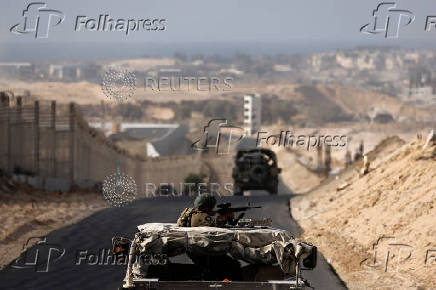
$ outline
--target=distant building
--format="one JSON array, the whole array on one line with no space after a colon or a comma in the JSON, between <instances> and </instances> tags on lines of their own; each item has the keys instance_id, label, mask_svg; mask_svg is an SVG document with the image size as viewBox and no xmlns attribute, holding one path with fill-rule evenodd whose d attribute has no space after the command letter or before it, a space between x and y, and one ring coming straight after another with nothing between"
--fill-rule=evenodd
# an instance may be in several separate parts
<instances>
[{"instance_id":1,"label":"distant building","mask_svg":"<svg viewBox=\"0 0 436 290\"><path fill-rule=\"evenodd\" d=\"M86 65L83 67L82 68L82 73L81 75L82 79L86 80L90 82L99 82L101 79L101 75L100 77L101 71L101 65L91 64L90 65Z\"/></svg>"},{"instance_id":2,"label":"distant building","mask_svg":"<svg viewBox=\"0 0 436 290\"><path fill-rule=\"evenodd\" d=\"M429 96L432 96L434 92L433 88L431 86L428 86L424 87L415 87L409 88L408 94L410 99L415 100L427 100Z\"/></svg>"},{"instance_id":3,"label":"distant building","mask_svg":"<svg viewBox=\"0 0 436 290\"><path fill-rule=\"evenodd\" d=\"M20 66L19 69L19 77L22 79L33 79L31 78L35 77L35 65L31 64L32 65L24 66Z\"/></svg>"},{"instance_id":4,"label":"distant building","mask_svg":"<svg viewBox=\"0 0 436 290\"><path fill-rule=\"evenodd\" d=\"M22 79L28 79L33 77L35 73L35 65L25 62L6 62L4 63L0 63L0 72L4 73L9 76L12 77L18 77Z\"/></svg>"},{"instance_id":5,"label":"distant building","mask_svg":"<svg viewBox=\"0 0 436 290\"><path fill-rule=\"evenodd\" d=\"M161 77L180 77L184 74L183 73L182 69L178 68L160 68L158 71L158 76Z\"/></svg>"},{"instance_id":6,"label":"distant building","mask_svg":"<svg viewBox=\"0 0 436 290\"><path fill-rule=\"evenodd\" d=\"M289 65L285 65L277 64L273 66L273 70L277 72L288 72L292 71L291 66Z\"/></svg>"},{"instance_id":7,"label":"distant building","mask_svg":"<svg viewBox=\"0 0 436 290\"><path fill-rule=\"evenodd\" d=\"M75 65L65 65L63 68L63 80L66 81L76 81L80 79L81 79L81 69L79 66Z\"/></svg>"},{"instance_id":8,"label":"distant building","mask_svg":"<svg viewBox=\"0 0 436 290\"><path fill-rule=\"evenodd\" d=\"M145 155L150 157L184 155L194 153L191 147L191 143L186 136L189 130L187 126L176 124L161 124L139 123L124 123L108 122L104 123L98 122L89 122L90 127L101 129L108 137L112 142L133 141L139 141L143 142Z\"/></svg>"},{"instance_id":9,"label":"distant building","mask_svg":"<svg viewBox=\"0 0 436 290\"><path fill-rule=\"evenodd\" d=\"M63 65L61 65L51 64L49 67L49 75L51 78L58 79L63 79Z\"/></svg>"},{"instance_id":10,"label":"distant building","mask_svg":"<svg viewBox=\"0 0 436 290\"><path fill-rule=\"evenodd\" d=\"M100 79L101 66L93 64L50 64L48 69L48 73L49 77L53 80L70 81L75 81L86 80L92 82L98 82Z\"/></svg>"},{"instance_id":11,"label":"distant building","mask_svg":"<svg viewBox=\"0 0 436 290\"><path fill-rule=\"evenodd\" d=\"M244 130L246 135L251 135L255 133L260 129L261 123L261 99L260 95L256 94L248 94L244 96Z\"/></svg>"},{"instance_id":12,"label":"distant building","mask_svg":"<svg viewBox=\"0 0 436 290\"><path fill-rule=\"evenodd\" d=\"M409 71L409 87L410 89L417 88L422 88L430 85L431 83L432 75L431 73L428 69L421 67L413 69Z\"/></svg>"},{"instance_id":13,"label":"distant building","mask_svg":"<svg viewBox=\"0 0 436 290\"><path fill-rule=\"evenodd\" d=\"M244 75L244 72L235 68L231 68L227 69L220 69L218 72L218 74L223 75L229 75L240 76Z\"/></svg>"},{"instance_id":14,"label":"distant building","mask_svg":"<svg viewBox=\"0 0 436 290\"><path fill-rule=\"evenodd\" d=\"M432 74L429 70L423 67L420 67L409 70L409 88L404 88L402 92L399 96L403 101L419 106L425 106L433 104L436 104L436 88Z\"/></svg>"},{"instance_id":15,"label":"distant building","mask_svg":"<svg viewBox=\"0 0 436 290\"><path fill-rule=\"evenodd\" d=\"M425 86L427 87L413 87L405 89L403 93L399 96L403 101L415 104L416 105L421 105L425 106L427 105L436 104L436 97L435 90L434 88L430 86Z\"/></svg>"}]
</instances>

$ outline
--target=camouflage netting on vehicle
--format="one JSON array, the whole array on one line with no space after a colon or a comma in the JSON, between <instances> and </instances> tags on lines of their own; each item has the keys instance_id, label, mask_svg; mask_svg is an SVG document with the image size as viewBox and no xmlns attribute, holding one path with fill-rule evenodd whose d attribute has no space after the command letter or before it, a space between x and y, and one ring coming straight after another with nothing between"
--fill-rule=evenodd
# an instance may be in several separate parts
<instances>
[{"instance_id":1,"label":"camouflage netting on vehicle","mask_svg":"<svg viewBox=\"0 0 436 290\"><path fill-rule=\"evenodd\" d=\"M309 245L297 241L288 231L271 228L227 228L205 227L179 227L175 224L151 223L138 226L138 231L132 244L132 249L131 254L138 255L149 255L164 254L168 257L173 257L185 253L192 253L198 255L221 255L230 254L233 258L242 260L252 264L268 264L273 265L278 264L285 274L295 275L296 269L296 264L297 260L306 258L312 251ZM140 268L133 266L133 273L136 277L142 275ZM129 261L128 274L132 272L132 267Z\"/></svg>"}]
</instances>

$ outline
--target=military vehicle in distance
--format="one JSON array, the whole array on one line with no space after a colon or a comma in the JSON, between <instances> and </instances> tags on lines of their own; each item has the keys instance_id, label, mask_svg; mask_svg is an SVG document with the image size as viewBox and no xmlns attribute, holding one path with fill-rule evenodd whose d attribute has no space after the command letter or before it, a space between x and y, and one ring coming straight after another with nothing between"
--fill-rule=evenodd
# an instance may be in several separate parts
<instances>
[{"instance_id":1,"label":"military vehicle in distance","mask_svg":"<svg viewBox=\"0 0 436 290\"><path fill-rule=\"evenodd\" d=\"M258 289L305 289L310 285L301 275L301 270L311 270L316 267L317 259L317 248L311 244L299 241L292 236L290 232L271 227L271 219L254 220L250 219L241 219L236 226L220 227L180 227L175 224L167 223L149 223L138 226L138 231L132 241L125 238L116 238L112 239L114 253L123 253L128 256L127 270L123 285L120 289L136 289L140 290L163 289ZM191 263L183 261L183 257Z\"/></svg>"},{"instance_id":2,"label":"military vehicle in distance","mask_svg":"<svg viewBox=\"0 0 436 290\"><path fill-rule=\"evenodd\" d=\"M233 168L232 175L234 182L234 195L243 195L244 190L265 190L272 194L277 194L278 190L278 176L281 172L281 168L278 168L276 155L273 151L266 149L251 149L249 150L239 150L235 158L235 167Z\"/></svg>"}]
</instances>

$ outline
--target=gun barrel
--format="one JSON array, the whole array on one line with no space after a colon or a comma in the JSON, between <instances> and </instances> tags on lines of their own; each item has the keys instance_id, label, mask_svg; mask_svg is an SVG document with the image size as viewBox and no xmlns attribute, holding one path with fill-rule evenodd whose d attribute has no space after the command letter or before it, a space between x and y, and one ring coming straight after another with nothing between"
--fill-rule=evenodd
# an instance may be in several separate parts
<instances>
[{"instance_id":1,"label":"gun barrel","mask_svg":"<svg viewBox=\"0 0 436 290\"><path fill-rule=\"evenodd\" d=\"M227 204L219 205L217 210L213 210L209 211L208 212L216 214L224 214L231 213L240 212L255 208L263 208L260 206L255 206L237 207L231 207L231 206L228 202Z\"/></svg>"},{"instance_id":2,"label":"gun barrel","mask_svg":"<svg viewBox=\"0 0 436 290\"><path fill-rule=\"evenodd\" d=\"M262 208L261 206L253 207L249 206L251 207L238 207L232 208L232 207L220 209L214 212L221 214L236 212L246 211L247 210L255 208Z\"/></svg>"}]
</instances>

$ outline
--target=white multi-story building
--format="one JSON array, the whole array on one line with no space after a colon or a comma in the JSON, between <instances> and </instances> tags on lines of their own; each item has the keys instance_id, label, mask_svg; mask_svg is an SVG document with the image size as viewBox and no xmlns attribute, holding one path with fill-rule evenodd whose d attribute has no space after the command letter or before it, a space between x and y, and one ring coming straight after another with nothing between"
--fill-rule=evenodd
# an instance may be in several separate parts
<instances>
[{"instance_id":1,"label":"white multi-story building","mask_svg":"<svg viewBox=\"0 0 436 290\"><path fill-rule=\"evenodd\" d=\"M424 106L429 105L436 104L436 94L434 93L434 89L430 86L425 86L423 87L415 87L404 89L403 93L399 96L403 101L408 102L424 105Z\"/></svg>"},{"instance_id":2,"label":"white multi-story building","mask_svg":"<svg viewBox=\"0 0 436 290\"><path fill-rule=\"evenodd\" d=\"M247 136L251 135L255 133L260 129L261 123L261 99L260 95L256 94L248 94L244 96L244 131Z\"/></svg>"}]
</instances>

